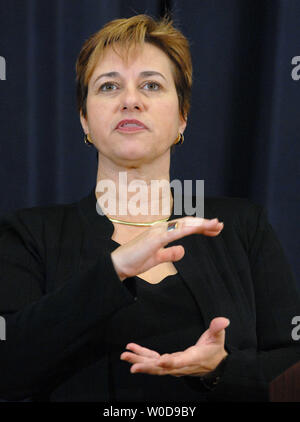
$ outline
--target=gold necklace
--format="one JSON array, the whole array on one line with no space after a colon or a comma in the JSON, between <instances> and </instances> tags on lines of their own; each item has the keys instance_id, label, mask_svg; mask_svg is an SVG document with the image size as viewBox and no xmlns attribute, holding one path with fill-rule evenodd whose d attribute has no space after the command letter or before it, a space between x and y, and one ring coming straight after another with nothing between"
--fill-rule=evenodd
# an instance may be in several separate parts
<instances>
[{"instance_id":1,"label":"gold necklace","mask_svg":"<svg viewBox=\"0 0 300 422\"><path fill-rule=\"evenodd\" d=\"M115 219L108 217L107 217L110 221L121 224L135 226L151 226L158 223L162 222L166 222L169 218L170 217L164 218L166 219L157 220L153 222L145 223L132 222L128 222L123 220Z\"/></svg>"}]
</instances>

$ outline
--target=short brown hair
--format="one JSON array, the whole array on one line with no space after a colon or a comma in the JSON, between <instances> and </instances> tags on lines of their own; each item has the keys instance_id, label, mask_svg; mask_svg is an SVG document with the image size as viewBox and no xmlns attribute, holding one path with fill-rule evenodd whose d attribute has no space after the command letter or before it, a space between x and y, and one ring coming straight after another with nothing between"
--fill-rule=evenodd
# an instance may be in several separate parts
<instances>
[{"instance_id":1,"label":"short brown hair","mask_svg":"<svg viewBox=\"0 0 300 422\"><path fill-rule=\"evenodd\" d=\"M89 81L98 61L102 56L106 47L110 45L116 53L115 46L125 47L126 54L133 47L141 45L145 42L151 43L155 45L165 52L171 60L174 80L179 102L179 109L182 116L186 119L190 108L190 103L192 80L192 64L189 43L186 38L178 29L174 28L172 20L166 15L158 21L145 14L141 14L125 19L117 19L109 22L100 30L91 36L84 44L81 50L76 63L77 99L78 110L81 111L85 118L87 114L86 105ZM126 55L122 55L122 59L126 60Z\"/></svg>"}]
</instances>

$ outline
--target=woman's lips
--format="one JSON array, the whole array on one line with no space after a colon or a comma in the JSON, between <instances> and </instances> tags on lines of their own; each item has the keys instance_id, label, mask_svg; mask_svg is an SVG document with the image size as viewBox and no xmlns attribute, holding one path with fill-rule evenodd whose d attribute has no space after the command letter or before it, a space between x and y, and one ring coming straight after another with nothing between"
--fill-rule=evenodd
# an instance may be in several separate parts
<instances>
[{"instance_id":1,"label":"woman's lips","mask_svg":"<svg viewBox=\"0 0 300 422\"><path fill-rule=\"evenodd\" d=\"M135 132L146 129L148 128L140 121L136 119L124 119L120 121L117 126L116 129L122 132Z\"/></svg>"},{"instance_id":2,"label":"woman's lips","mask_svg":"<svg viewBox=\"0 0 300 422\"><path fill-rule=\"evenodd\" d=\"M126 125L128 126L124 125L126 126L121 126L117 128L118 131L123 132L136 132L146 130L146 128L145 127L137 126L131 125L133 126Z\"/></svg>"}]
</instances>

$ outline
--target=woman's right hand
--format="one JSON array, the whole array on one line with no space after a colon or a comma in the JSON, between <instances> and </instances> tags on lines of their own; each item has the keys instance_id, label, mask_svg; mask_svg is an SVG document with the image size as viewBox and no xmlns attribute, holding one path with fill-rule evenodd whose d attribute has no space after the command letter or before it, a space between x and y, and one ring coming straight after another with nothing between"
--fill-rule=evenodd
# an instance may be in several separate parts
<instances>
[{"instance_id":1,"label":"woman's right hand","mask_svg":"<svg viewBox=\"0 0 300 422\"><path fill-rule=\"evenodd\" d=\"M128 277L132 277L142 273L159 264L166 262L175 262L183 258L185 252L183 246L179 245L164 248L167 244L188 235L195 234L200 234L208 236L217 236L223 228L223 223L219 223L217 219L210 220L196 217L184 217L179 219L161 223L157 223L127 243L116 248L111 254L111 258L115 269L121 281ZM177 229L167 231L168 224L173 222L177 222Z\"/></svg>"}]
</instances>

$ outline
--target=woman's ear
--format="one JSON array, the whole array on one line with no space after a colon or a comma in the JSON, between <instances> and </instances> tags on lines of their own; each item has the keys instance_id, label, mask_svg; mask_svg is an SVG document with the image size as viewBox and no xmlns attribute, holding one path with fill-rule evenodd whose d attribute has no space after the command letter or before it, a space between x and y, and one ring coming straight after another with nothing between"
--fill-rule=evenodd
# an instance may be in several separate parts
<instances>
[{"instance_id":1,"label":"woman's ear","mask_svg":"<svg viewBox=\"0 0 300 422\"><path fill-rule=\"evenodd\" d=\"M80 119L81 125L85 134L88 134L89 132L88 124L87 119L83 116L82 111L81 109L80 114Z\"/></svg>"},{"instance_id":2,"label":"woman's ear","mask_svg":"<svg viewBox=\"0 0 300 422\"><path fill-rule=\"evenodd\" d=\"M182 133L183 134L185 130L187 123L187 117L185 118L184 119L181 115L180 117L180 122L179 129L180 133Z\"/></svg>"}]
</instances>

